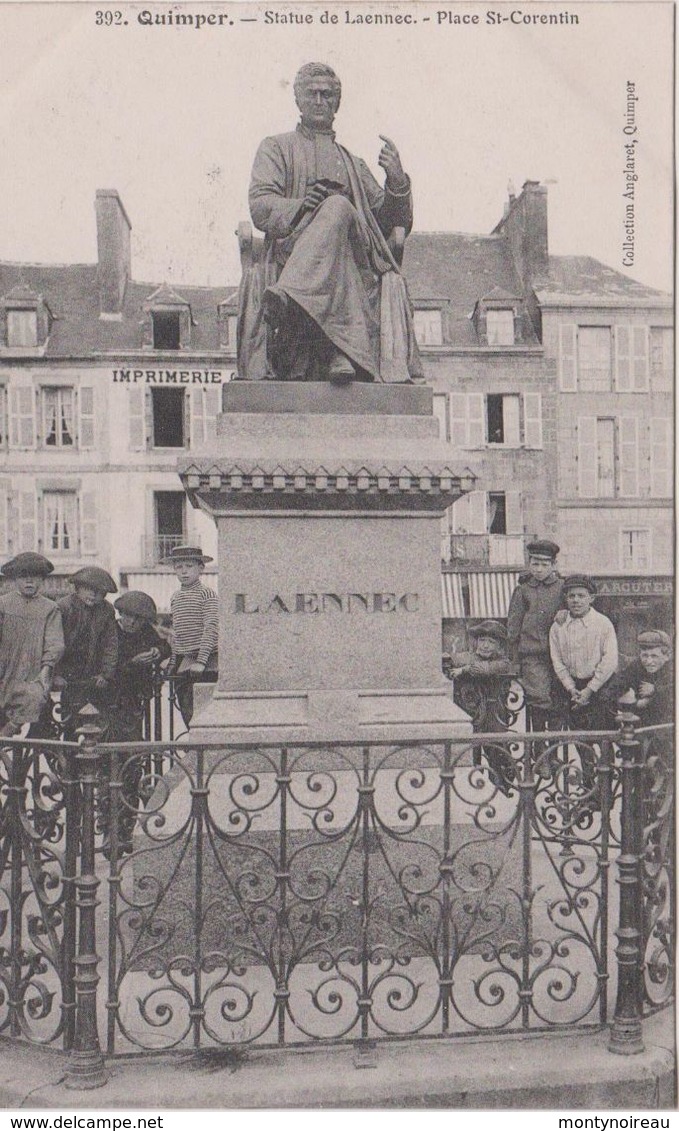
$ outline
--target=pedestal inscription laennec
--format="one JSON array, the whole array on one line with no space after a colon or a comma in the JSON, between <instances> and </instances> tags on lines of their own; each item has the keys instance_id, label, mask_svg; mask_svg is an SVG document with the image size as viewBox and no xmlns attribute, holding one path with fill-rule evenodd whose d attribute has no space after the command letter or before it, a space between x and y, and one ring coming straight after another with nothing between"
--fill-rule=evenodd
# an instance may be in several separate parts
<instances>
[{"instance_id":1,"label":"pedestal inscription laennec","mask_svg":"<svg viewBox=\"0 0 679 1131\"><path fill-rule=\"evenodd\" d=\"M306 381L350 379L391 383L407 382L423 375L414 335L411 309L400 265L404 241L412 226L412 187L394 143L383 135L379 163L386 176L381 187L365 163L336 142L332 127L342 91L338 76L323 63L305 64L294 81L295 97L302 118L293 132L265 138L257 150L252 170L249 199L252 222L265 236L263 244L244 236L241 241L243 273L239 295L238 372L239 379Z\"/></svg>"}]
</instances>

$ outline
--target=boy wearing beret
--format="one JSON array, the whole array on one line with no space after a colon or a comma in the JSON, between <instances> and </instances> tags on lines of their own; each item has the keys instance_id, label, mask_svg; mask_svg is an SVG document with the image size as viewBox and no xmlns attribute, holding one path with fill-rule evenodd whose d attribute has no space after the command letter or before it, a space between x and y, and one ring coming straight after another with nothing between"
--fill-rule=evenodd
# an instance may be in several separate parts
<instances>
[{"instance_id":1,"label":"boy wearing beret","mask_svg":"<svg viewBox=\"0 0 679 1131\"><path fill-rule=\"evenodd\" d=\"M672 659L672 642L670 636L662 630L646 630L637 637L639 657L612 679L608 689L607 696L613 708L620 707L630 709L639 716L642 726L672 723L674 716L674 673Z\"/></svg>"},{"instance_id":2,"label":"boy wearing beret","mask_svg":"<svg viewBox=\"0 0 679 1131\"><path fill-rule=\"evenodd\" d=\"M538 540L528 544L529 570L527 575L523 575L510 600L507 624L510 655L518 664L526 702L528 728L535 731L559 729L561 720L554 694L554 672L550 656L549 631L557 612L563 605L563 583L556 570L556 560L560 547L550 540Z\"/></svg>"},{"instance_id":3,"label":"boy wearing beret","mask_svg":"<svg viewBox=\"0 0 679 1131\"><path fill-rule=\"evenodd\" d=\"M472 716L473 731L480 733L497 731L502 726L499 714L502 678L515 676L515 667L506 655L507 631L504 625L494 620L487 620L468 629L472 650L443 655L444 672L453 682L453 700ZM495 747L474 748L474 765L481 765L482 754L490 766L489 778L500 791L508 795L516 776L514 765L510 755Z\"/></svg>"},{"instance_id":4,"label":"boy wearing beret","mask_svg":"<svg viewBox=\"0 0 679 1131\"><path fill-rule=\"evenodd\" d=\"M106 714L111 698L111 683L115 673L118 648L114 609L106 600L106 595L117 591L117 586L109 573L100 567L84 567L69 578L75 591L58 602L64 626L65 650L57 670L56 684L62 688L62 717L65 723L64 734L68 741L74 739L78 724L78 712L89 701L103 714L102 722L106 724Z\"/></svg>"},{"instance_id":5,"label":"boy wearing beret","mask_svg":"<svg viewBox=\"0 0 679 1131\"><path fill-rule=\"evenodd\" d=\"M24 724L36 724L48 701L53 671L64 650L64 642L61 618L56 604L41 593L44 580L54 569L53 564L40 554L26 552L18 555L2 567L1 574L14 582L14 589L0 594L0 736L9 737L18 733Z\"/></svg>"},{"instance_id":6,"label":"boy wearing beret","mask_svg":"<svg viewBox=\"0 0 679 1131\"><path fill-rule=\"evenodd\" d=\"M116 627L117 639L117 662L112 684L112 692L115 708L112 712L108 737L109 741L134 742L142 740L144 708L153 693L152 673L154 665L169 657L171 649L168 643L156 632L157 611L155 603L149 595L141 591L126 591L113 603L118 615Z\"/></svg>"}]
</instances>

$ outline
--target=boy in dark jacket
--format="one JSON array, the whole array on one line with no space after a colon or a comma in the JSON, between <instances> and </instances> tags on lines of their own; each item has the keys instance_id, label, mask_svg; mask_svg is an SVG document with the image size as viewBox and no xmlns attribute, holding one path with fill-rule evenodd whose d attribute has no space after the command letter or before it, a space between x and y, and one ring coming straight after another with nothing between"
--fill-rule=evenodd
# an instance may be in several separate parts
<instances>
[{"instance_id":1,"label":"boy in dark jacket","mask_svg":"<svg viewBox=\"0 0 679 1131\"><path fill-rule=\"evenodd\" d=\"M672 659L672 642L670 636L662 630L647 630L638 635L639 657L611 680L607 690L607 699L614 710L618 707L633 711L640 718L642 726L672 723L674 716L674 673Z\"/></svg>"},{"instance_id":2,"label":"boy in dark jacket","mask_svg":"<svg viewBox=\"0 0 679 1131\"><path fill-rule=\"evenodd\" d=\"M108 741L137 742L143 740L143 718L145 705L153 694L153 667L170 655L171 650L168 642L160 637L154 626L157 619L156 604L149 595L141 591L129 591L122 594L113 604L119 616L116 627L118 657L113 680L112 693L114 708L111 713Z\"/></svg>"},{"instance_id":3,"label":"boy in dark jacket","mask_svg":"<svg viewBox=\"0 0 679 1131\"><path fill-rule=\"evenodd\" d=\"M556 571L556 560L560 547L547 539L528 543L529 573L521 578L510 600L507 625L510 655L519 665L520 679L525 695L528 727L532 730L559 729L561 720L554 694L554 673L550 656L549 633L557 611L563 607L563 582Z\"/></svg>"},{"instance_id":4,"label":"boy in dark jacket","mask_svg":"<svg viewBox=\"0 0 679 1131\"><path fill-rule=\"evenodd\" d=\"M55 686L62 687L62 717L65 723L64 735L67 740L75 740L78 723L78 712L89 701L102 713L102 723L106 726L106 714L111 700L111 683L115 674L118 648L114 609L106 600L106 595L117 591L117 587L111 575L99 567L85 567L71 577L74 593L61 599L57 604L62 616L65 644L65 650L56 672Z\"/></svg>"}]
</instances>

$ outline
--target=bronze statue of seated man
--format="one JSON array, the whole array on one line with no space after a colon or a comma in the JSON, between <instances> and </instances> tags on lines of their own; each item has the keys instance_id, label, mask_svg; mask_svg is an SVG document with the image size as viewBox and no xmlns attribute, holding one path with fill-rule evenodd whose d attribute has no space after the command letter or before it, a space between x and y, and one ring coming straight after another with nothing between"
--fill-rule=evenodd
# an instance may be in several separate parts
<instances>
[{"instance_id":1,"label":"bronze statue of seated man","mask_svg":"<svg viewBox=\"0 0 679 1131\"><path fill-rule=\"evenodd\" d=\"M240 379L408 381L423 375L413 331L412 311L399 265L403 242L412 225L411 181L404 172L396 146L386 137L378 160L387 175L382 189L364 162L336 143L332 125L342 95L339 79L327 65L314 63L302 67L293 84L301 119L295 131L264 139L256 153L248 198L253 224L266 234L261 258L245 261L239 297L238 374Z\"/></svg>"}]
</instances>

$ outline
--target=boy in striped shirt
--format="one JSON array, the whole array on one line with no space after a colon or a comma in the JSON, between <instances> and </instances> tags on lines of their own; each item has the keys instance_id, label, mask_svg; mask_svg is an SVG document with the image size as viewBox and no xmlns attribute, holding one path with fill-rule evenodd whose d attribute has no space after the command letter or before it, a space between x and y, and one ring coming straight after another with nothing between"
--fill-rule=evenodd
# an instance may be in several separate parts
<instances>
[{"instance_id":1,"label":"boy in striped shirt","mask_svg":"<svg viewBox=\"0 0 679 1131\"><path fill-rule=\"evenodd\" d=\"M205 565L213 559L204 555L199 547L179 546L172 551L169 559L181 586L171 597L172 635L172 652L167 671L175 676L177 698L184 723L189 727L193 712L193 685L197 682L216 682L217 673L218 609L216 592L202 584L200 579Z\"/></svg>"}]
</instances>

